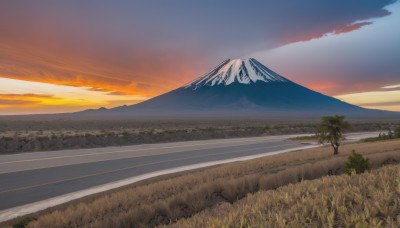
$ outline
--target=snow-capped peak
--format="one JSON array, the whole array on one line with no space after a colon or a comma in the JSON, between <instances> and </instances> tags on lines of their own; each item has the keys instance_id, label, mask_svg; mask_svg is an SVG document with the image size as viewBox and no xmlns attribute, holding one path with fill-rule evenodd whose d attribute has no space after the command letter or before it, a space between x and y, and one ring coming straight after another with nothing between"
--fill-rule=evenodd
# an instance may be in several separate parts
<instances>
[{"instance_id":1,"label":"snow-capped peak","mask_svg":"<svg viewBox=\"0 0 400 228\"><path fill-rule=\"evenodd\" d=\"M189 88L196 89L202 86L229 85L235 82L239 83L246 84L256 83L257 81L270 82L288 82L288 80L274 72L253 58L247 59L235 59L231 60L229 59L225 61L215 68L214 70L184 86L184 88Z\"/></svg>"}]
</instances>

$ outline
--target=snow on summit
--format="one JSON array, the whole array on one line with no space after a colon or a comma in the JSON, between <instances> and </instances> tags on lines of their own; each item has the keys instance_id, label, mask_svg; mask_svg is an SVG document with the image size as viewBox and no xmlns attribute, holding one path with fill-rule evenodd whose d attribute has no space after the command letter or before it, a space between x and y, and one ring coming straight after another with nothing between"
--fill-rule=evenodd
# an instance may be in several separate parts
<instances>
[{"instance_id":1,"label":"snow on summit","mask_svg":"<svg viewBox=\"0 0 400 228\"><path fill-rule=\"evenodd\" d=\"M247 59L229 59L225 61L218 66L210 72L186 85L184 88L191 88L194 90L202 86L229 85L235 82L239 83L246 84L256 83L258 81L267 82L288 82L288 80L274 72L253 58Z\"/></svg>"}]
</instances>

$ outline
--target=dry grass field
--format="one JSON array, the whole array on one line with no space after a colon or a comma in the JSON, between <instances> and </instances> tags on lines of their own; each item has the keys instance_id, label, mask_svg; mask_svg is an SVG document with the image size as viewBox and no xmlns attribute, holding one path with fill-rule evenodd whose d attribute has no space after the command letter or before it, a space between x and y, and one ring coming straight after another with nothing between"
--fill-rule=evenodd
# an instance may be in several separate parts
<instances>
[{"instance_id":1,"label":"dry grass field","mask_svg":"<svg viewBox=\"0 0 400 228\"><path fill-rule=\"evenodd\" d=\"M130 187L102 194L92 199L73 203L66 207L57 207L48 211L27 216L35 219L27 227L136 227L165 225L172 224L182 219L191 217L201 212L205 213L221 206L235 204L239 200L244 198L249 194L278 188L285 185L302 182L301 186L305 185L304 180L316 179L324 176L341 174L343 165L353 149L367 157L371 160L372 168L377 168L383 165L400 162L400 139L380 142L348 144L341 147L341 153L337 156L332 156L332 149L328 147L319 148L276 155L254 160L223 165L199 171L187 173L174 178L169 178L145 185ZM179 224L186 226L200 221L193 217L194 220L189 220ZM7 224L13 224L25 218L19 218ZM228 223L232 220L221 220L221 223L215 222L216 224ZM339 188L332 188L335 192L342 190ZM289 189L294 187L289 185ZM232 209L232 214L236 213Z\"/></svg>"},{"instance_id":2,"label":"dry grass field","mask_svg":"<svg viewBox=\"0 0 400 228\"><path fill-rule=\"evenodd\" d=\"M104 120L83 121L77 120L60 120L26 121L22 120L16 121L5 121L0 119L0 154L36 151L43 151L67 149L89 148L153 143L209 139L241 137L248 137L266 135L272 135L294 133L312 133L316 125L312 123L290 124L276 123L272 124L260 121L210 121L202 120L190 122L182 120L160 121ZM375 128L381 125L378 124L371 127Z\"/></svg>"},{"instance_id":3,"label":"dry grass field","mask_svg":"<svg viewBox=\"0 0 400 228\"><path fill-rule=\"evenodd\" d=\"M400 226L400 165L391 165L359 175L345 175L324 177L319 179L292 184L276 189L278 190L261 191L246 197L233 205L225 203L187 219L171 225L173 227L246 227L390 227L395 228Z\"/></svg>"},{"instance_id":4,"label":"dry grass field","mask_svg":"<svg viewBox=\"0 0 400 228\"><path fill-rule=\"evenodd\" d=\"M305 120L299 123L295 122L263 120L171 120L153 120L149 121L141 120L70 120L66 119L48 120L27 120L21 119L15 120L11 120L0 118L0 154L37 151L45 151L67 149L90 148L139 144L195 140L273 135L285 134L314 133L317 121L315 120ZM372 123L356 122L353 125L352 131L375 131L379 130L386 131L392 126L400 125L400 122L389 122Z\"/></svg>"}]
</instances>

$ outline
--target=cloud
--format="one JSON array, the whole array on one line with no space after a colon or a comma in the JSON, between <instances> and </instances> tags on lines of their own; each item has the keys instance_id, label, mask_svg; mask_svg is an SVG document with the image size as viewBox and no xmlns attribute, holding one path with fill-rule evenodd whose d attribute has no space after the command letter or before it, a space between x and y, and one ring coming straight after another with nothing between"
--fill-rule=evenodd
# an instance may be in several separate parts
<instances>
[{"instance_id":1,"label":"cloud","mask_svg":"<svg viewBox=\"0 0 400 228\"><path fill-rule=\"evenodd\" d=\"M390 90L388 91L372 91L357 93L353 93L336 96L335 97L341 100L357 105L368 108L385 109L385 110L400 111L400 90Z\"/></svg>"},{"instance_id":2,"label":"cloud","mask_svg":"<svg viewBox=\"0 0 400 228\"><path fill-rule=\"evenodd\" d=\"M57 98L52 95L44 94L0 94L0 109L5 108L16 107L20 106L21 107L26 107L33 106L41 104L43 100L58 100L61 98Z\"/></svg>"},{"instance_id":3,"label":"cloud","mask_svg":"<svg viewBox=\"0 0 400 228\"><path fill-rule=\"evenodd\" d=\"M335 83L331 82L313 82L313 83L308 85L308 88L315 90L320 91L331 89L336 87L337 85Z\"/></svg>"},{"instance_id":4,"label":"cloud","mask_svg":"<svg viewBox=\"0 0 400 228\"><path fill-rule=\"evenodd\" d=\"M117 91L126 94L153 96L161 92L165 92L174 87L178 86L180 82L171 80L172 76L188 74L191 70L177 67L173 68L172 62L180 62L180 60L174 58L170 58L159 64L155 61L145 59L136 66L130 68L120 67L99 61L95 62L85 60L79 55L74 58L67 56L63 56L62 53L45 53L41 51L32 50L33 54L27 53L18 46L14 47L6 47L0 44L0 58L6 66L0 69L0 77L48 83L81 87L90 87L92 91L99 91L110 92ZM158 78L156 77L162 74L164 77Z\"/></svg>"},{"instance_id":5,"label":"cloud","mask_svg":"<svg viewBox=\"0 0 400 228\"><path fill-rule=\"evenodd\" d=\"M0 100L2 101L0 105L0 114L20 114L29 111L29 113L51 113L77 111L92 108L105 107L109 108L126 104L135 104L148 98L146 97L119 93L117 94L111 94L107 91L94 91L87 87L79 87L59 85L37 82L31 82L19 80L3 78L0 78Z\"/></svg>"},{"instance_id":6,"label":"cloud","mask_svg":"<svg viewBox=\"0 0 400 228\"><path fill-rule=\"evenodd\" d=\"M96 67L95 64L79 59L78 55L75 60L63 59L62 53L58 53L62 56L57 56L57 53L51 54L40 52L33 50L34 54L25 51L18 46L14 47L5 47L4 45L0 45L0 59L4 60L2 62L8 66L0 69L0 76L10 78L30 81L43 82L61 85L65 85L82 87L82 86L105 91L112 91L118 89L129 91L133 88L128 86L132 83L130 79L125 79L116 71L112 74L100 66Z\"/></svg>"},{"instance_id":7,"label":"cloud","mask_svg":"<svg viewBox=\"0 0 400 228\"><path fill-rule=\"evenodd\" d=\"M361 103L358 105L363 106L378 106L376 107L383 106L400 106L400 101L395 101L391 102L373 102Z\"/></svg>"},{"instance_id":8,"label":"cloud","mask_svg":"<svg viewBox=\"0 0 400 228\"><path fill-rule=\"evenodd\" d=\"M398 62L400 58L400 46L398 40L400 40L400 30L394 29L399 25L400 17L400 1L387 7L387 11L393 12L390 15L379 19L373 19L373 23L360 29L338 35L330 33L319 39L306 42L298 42L289 44L269 50L253 53L252 56L257 58L272 69L294 81L323 93L331 96L376 90L381 90L381 86L396 85L399 81L400 70Z\"/></svg>"},{"instance_id":9,"label":"cloud","mask_svg":"<svg viewBox=\"0 0 400 228\"><path fill-rule=\"evenodd\" d=\"M18 0L18 1L0 1L0 77L61 85L67 85L79 88L78 96L92 96L90 102L75 100L56 99L60 94L55 88L53 97L40 97L26 96L13 99L21 102L18 107L25 107L38 99L45 108L41 110L39 106L28 108L36 112L73 110L60 106L80 106L73 109L132 103L163 93L187 83L211 68L224 59L243 56L262 50L273 50L285 46L322 40L338 37L342 38L374 27L381 20L392 17L388 7L394 0L372 0L368 1L348 0L326 1L317 0L301 1L296 0L282 1L247 1L233 0L228 2L211 0L197 1L163 0L149 1L45 1ZM381 46L392 43L386 39L399 40L395 37L379 31L354 38L343 45L328 47L323 41L320 46L310 46L299 56L297 50L290 49L282 54L282 58L274 54L267 57L263 62L285 76L332 95L370 89L377 85L393 84L393 78L398 76L398 49L398 41L389 49ZM393 30L398 24L390 24L386 27ZM10 99L1 98L4 104ZM360 45L369 40L373 40L366 45ZM104 103L94 103L95 99Z\"/></svg>"},{"instance_id":10,"label":"cloud","mask_svg":"<svg viewBox=\"0 0 400 228\"><path fill-rule=\"evenodd\" d=\"M313 39L317 39L326 36L330 34L338 35L351 32L359 29L364 26L373 24L373 22L371 21L366 21L362 22L353 22L349 24L336 25L330 29L325 28L319 31L314 31L314 33L306 34L300 35L302 36L287 38L289 39L284 40L283 44L287 44L302 41L309 41ZM371 15L366 19L371 19L377 17L377 18L387 16L391 14L388 10L384 9L377 11L375 15Z\"/></svg>"},{"instance_id":11,"label":"cloud","mask_svg":"<svg viewBox=\"0 0 400 228\"><path fill-rule=\"evenodd\" d=\"M372 0L364 3L356 0L328 1L313 0L304 2L295 0L287 1L243 1L217 2L209 0L192 2L172 0L167 3L160 1L131 2L127 1L99 1L93 2L71 1L62 2L48 1L4 1L0 3L0 59L2 63L0 70L1 77L66 85L91 87L98 90L128 94L154 96L177 87L193 79L225 58L239 56L263 49L269 49L284 44L317 38L329 33L339 34L356 30L372 22L358 22L368 19L387 16L390 12L383 8L394 1L388 0Z\"/></svg>"},{"instance_id":12,"label":"cloud","mask_svg":"<svg viewBox=\"0 0 400 228\"><path fill-rule=\"evenodd\" d=\"M381 87L384 89L395 89L400 88L400 84L396 85L392 85Z\"/></svg>"},{"instance_id":13,"label":"cloud","mask_svg":"<svg viewBox=\"0 0 400 228\"><path fill-rule=\"evenodd\" d=\"M302 34L299 36L291 37L287 37L281 41L282 45L284 45L297 42L302 42L309 41L314 39L318 39L331 34L338 35L351 32L359 29L364 26L374 24L371 22L358 22L360 23L356 23L347 25L338 26L329 31L325 29L319 31L315 31L312 33L306 34Z\"/></svg>"},{"instance_id":14,"label":"cloud","mask_svg":"<svg viewBox=\"0 0 400 228\"><path fill-rule=\"evenodd\" d=\"M29 98L49 98L58 99L52 95L46 94L36 94L28 93L26 94L0 94L0 98L7 99L12 99Z\"/></svg>"},{"instance_id":15,"label":"cloud","mask_svg":"<svg viewBox=\"0 0 400 228\"><path fill-rule=\"evenodd\" d=\"M347 25L341 28L335 29L333 32L333 34L337 35L350 32L356 30L360 29L362 27L367 25L371 25L373 23L371 22L359 22L361 23L356 23L349 25Z\"/></svg>"},{"instance_id":16,"label":"cloud","mask_svg":"<svg viewBox=\"0 0 400 228\"><path fill-rule=\"evenodd\" d=\"M18 106L23 105L23 106L36 104L40 103L39 101L35 101L21 100L6 100L0 99L0 109L1 107L10 106Z\"/></svg>"},{"instance_id":17,"label":"cloud","mask_svg":"<svg viewBox=\"0 0 400 228\"><path fill-rule=\"evenodd\" d=\"M121 92L114 91L112 92L108 92L109 95L118 95L116 96L121 95L128 95L128 94Z\"/></svg>"}]
</instances>

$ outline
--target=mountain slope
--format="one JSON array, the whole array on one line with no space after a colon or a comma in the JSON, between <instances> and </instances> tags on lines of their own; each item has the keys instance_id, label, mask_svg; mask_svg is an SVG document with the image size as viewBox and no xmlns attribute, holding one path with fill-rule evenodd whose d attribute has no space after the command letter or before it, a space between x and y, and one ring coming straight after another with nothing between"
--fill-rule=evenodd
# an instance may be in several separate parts
<instances>
[{"instance_id":1,"label":"mountain slope","mask_svg":"<svg viewBox=\"0 0 400 228\"><path fill-rule=\"evenodd\" d=\"M246 60L238 59L230 60L228 59L209 73L184 86L184 88L189 88L196 89L203 86L225 85L229 85L236 82L243 84L250 84L258 82L256 81L267 82L288 82L288 80L272 71L254 59L252 58Z\"/></svg>"},{"instance_id":2,"label":"mountain slope","mask_svg":"<svg viewBox=\"0 0 400 228\"><path fill-rule=\"evenodd\" d=\"M136 105L130 106L126 106L112 109L113 112L125 111L148 112L164 112L168 113L189 111L194 112L231 112L235 111L242 112L281 112L296 111L300 112L315 111L326 111L359 112L364 109L358 107L308 89L289 80L272 71L254 59L250 58L245 60L239 59L225 61L210 72L188 84L172 91Z\"/></svg>"},{"instance_id":3,"label":"mountain slope","mask_svg":"<svg viewBox=\"0 0 400 228\"><path fill-rule=\"evenodd\" d=\"M263 116L272 115L290 115L317 116L330 114L359 115L374 115L383 113L383 111L370 110L346 103L334 98L330 97L309 89L293 82L271 70L253 58L248 59L242 59L226 60L208 73L189 83L177 89L135 105L129 106L122 106L108 110L98 111L91 110L83 113L99 113L150 116L170 116L211 115L217 114L222 115L259 115Z\"/></svg>"}]
</instances>

